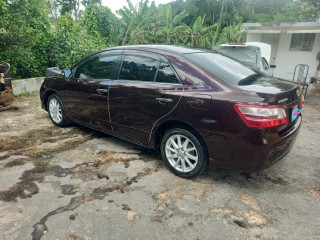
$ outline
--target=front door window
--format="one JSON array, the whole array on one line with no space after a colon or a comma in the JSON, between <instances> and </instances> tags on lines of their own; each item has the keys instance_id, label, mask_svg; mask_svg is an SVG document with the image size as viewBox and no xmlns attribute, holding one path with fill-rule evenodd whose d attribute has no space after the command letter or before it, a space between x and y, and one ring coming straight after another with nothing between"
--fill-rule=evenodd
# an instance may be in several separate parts
<instances>
[{"instance_id":1,"label":"front door window","mask_svg":"<svg viewBox=\"0 0 320 240\"><path fill-rule=\"evenodd\" d=\"M118 56L103 56L99 55L92 58L87 61L78 67L75 74L75 78L78 79L111 79L118 59Z\"/></svg>"}]
</instances>

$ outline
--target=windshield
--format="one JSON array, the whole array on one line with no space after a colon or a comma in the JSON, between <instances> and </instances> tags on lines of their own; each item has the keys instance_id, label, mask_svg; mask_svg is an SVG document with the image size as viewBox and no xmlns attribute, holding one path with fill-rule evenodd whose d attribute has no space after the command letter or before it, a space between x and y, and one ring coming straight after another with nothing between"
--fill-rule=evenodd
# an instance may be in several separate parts
<instances>
[{"instance_id":1,"label":"windshield","mask_svg":"<svg viewBox=\"0 0 320 240\"><path fill-rule=\"evenodd\" d=\"M256 79L260 77L265 77L265 74L245 64L228 57L221 54L216 53L212 52L202 52L198 53L194 53L186 54L185 57L191 61L197 64L201 63L201 67L210 72L215 76L227 83L234 86L238 86L240 81L243 79L248 79L251 75ZM250 80L246 82L251 82Z\"/></svg>"}]
</instances>

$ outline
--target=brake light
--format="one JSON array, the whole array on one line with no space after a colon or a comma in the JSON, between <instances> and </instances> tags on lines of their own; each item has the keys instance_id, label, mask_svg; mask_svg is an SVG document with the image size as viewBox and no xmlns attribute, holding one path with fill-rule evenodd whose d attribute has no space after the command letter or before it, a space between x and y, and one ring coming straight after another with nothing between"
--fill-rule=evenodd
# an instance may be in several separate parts
<instances>
[{"instance_id":1,"label":"brake light","mask_svg":"<svg viewBox=\"0 0 320 240\"><path fill-rule=\"evenodd\" d=\"M239 104L235 104L234 107L236 111L242 119L245 122L247 126L254 128L266 128L278 126L283 125L287 123L287 118L286 113L283 107L274 105L272 106L249 105Z\"/></svg>"},{"instance_id":2,"label":"brake light","mask_svg":"<svg viewBox=\"0 0 320 240\"><path fill-rule=\"evenodd\" d=\"M302 99L301 99L299 104L299 108L302 109L304 103Z\"/></svg>"},{"instance_id":3,"label":"brake light","mask_svg":"<svg viewBox=\"0 0 320 240\"><path fill-rule=\"evenodd\" d=\"M301 110L304 104L304 95L302 95L300 99L299 107Z\"/></svg>"}]
</instances>

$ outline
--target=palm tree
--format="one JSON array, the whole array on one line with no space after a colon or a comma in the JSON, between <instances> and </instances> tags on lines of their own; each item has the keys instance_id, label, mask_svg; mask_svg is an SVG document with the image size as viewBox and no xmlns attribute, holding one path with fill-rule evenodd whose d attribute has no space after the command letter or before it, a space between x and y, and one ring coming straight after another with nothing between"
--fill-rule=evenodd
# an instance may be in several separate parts
<instances>
[{"instance_id":1,"label":"palm tree","mask_svg":"<svg viewBox=\"0 0 320 240\"><path fill-rule=\"evenodd\" d=\"M183 19L184 19L189 15L184 11L175 16L173 16L173 14L172 10L170 6L161 6L159 9L159 16L158 20L160 27L158 28L157 35L161 37L164 37L165 41L159 41L169 44L171 43L171 39L174 38L176 43L178 42L180 35L181 35L186 31L187 27L186 25L181 23Z\"/></svg>"},{"instance_id":2,"label":"palm tree","mask_svg":"<svg viewBox=\"0 0 320 240\"><path fill-rule=\"evenodd\" d=\"M203 17L199 16L191 27L189 27L187 31L190 38L190 45L194 47L203 47L200 43L204 38L204 36L207 32L209 29L208 27L204 26L204 21L206 16L204 15Z\"/></svg>"},{"instance_id":3,"label":"palm tree","mask_svg":"<svg viewBox=\"0 0 320 240\"><path fill-rule=\"evenodd\" d=\"M128 6L129 7L124 7L116 12L121 16L121 18L123 23L126 27L126 31L124 36L122 40L122 44L123 46L126 42L127 38L131 31L131 28L134 22L137 12L132 3L130 0L127 0Z\"/></svg>"},{"instance_id":4,"label":"palm tree","mask_svg":"<svg viewBox=\"0 0 320 240\"><path fill-rule=\"evenodd\" d=\"M130 40L129 42L135 44L142 44L151 43L155 39L154 34L157 28L156 22L157 8L153 2L149 8L147 0L145 2L141 1L139 5L139 9L137 10L137 14L132 28Z\"/></svg>"}]
</instances>

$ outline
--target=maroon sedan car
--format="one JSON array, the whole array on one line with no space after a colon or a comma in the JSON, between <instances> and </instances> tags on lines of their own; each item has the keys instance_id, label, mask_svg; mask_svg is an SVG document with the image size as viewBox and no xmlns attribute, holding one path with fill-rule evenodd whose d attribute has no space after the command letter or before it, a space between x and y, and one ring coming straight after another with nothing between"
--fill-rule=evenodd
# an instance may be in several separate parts
<instances>
[{"instance_id":1,"label":"maroon sedan car","mask_svg":"<svg viewBox=\"0 0 320 240\"><path fill-rule=\"evenodd\" d=\"M159 150L168 168L178 176L189 178L198 175L208 168L236 169L243 171L254 171L262 169L284 157L293 147L302 121L300 92L297 84L291 82L270 77L242 63L212 51L165 45L142 45L110 48L93 54L61 73L55 69L48 70L48 74L40 90L42 105L55 125L63 127L74 122L129 141L145 147Z\"/></svg>"}]
</instances>

